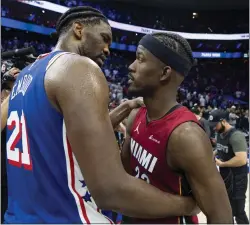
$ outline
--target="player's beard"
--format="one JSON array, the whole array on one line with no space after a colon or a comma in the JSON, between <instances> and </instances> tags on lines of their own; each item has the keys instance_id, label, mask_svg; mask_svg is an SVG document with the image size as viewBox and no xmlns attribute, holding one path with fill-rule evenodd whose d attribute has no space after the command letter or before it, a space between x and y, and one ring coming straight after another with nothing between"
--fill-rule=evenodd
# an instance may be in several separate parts
<instances>
[{"instance_id":1,"label":"player's beard","mask_svg":"<svg viewBox=\"0 0 250 225\"><path fill-rule=\"evenodd\" d=\"M134 86L133 82L128 88L128 95L131 97L145 97L146 93L145 93L146 91L142 89L135 86Z\"/></svg>"},{"instance_id":2,"label":"player's beard","mask_svg":"<svg viewBox=\"0 0 250 225\"><path fill-rule=\"evenodd\" d=\"M219 134L221 134L225 132L225 127L221 122L221 127L218 131Z\"/></svg>"}]
</instances>

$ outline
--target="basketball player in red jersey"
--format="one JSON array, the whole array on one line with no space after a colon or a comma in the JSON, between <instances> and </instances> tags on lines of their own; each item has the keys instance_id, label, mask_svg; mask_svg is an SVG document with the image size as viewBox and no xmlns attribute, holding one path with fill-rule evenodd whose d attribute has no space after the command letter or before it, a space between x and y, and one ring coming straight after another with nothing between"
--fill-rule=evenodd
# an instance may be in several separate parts
<instances>
[{"instance_id":1,"label":"basketball player in red jersey","mask_svg":"<svg viewBox=\"0 0 250 225\"><path fill-rule=\"evenodd\" d=\"M128 173L147 182L161 190L170 193L182 195L193 195L199 206L206 216L208 223L232 223L232 214L230 205L224 184L216 168L213 158L211 145L209 139L204 131L200 126L195 116L186 108L180 105L176 102L177 90L194 63L191 48L187 41L180 36L175 34L165 33L154 33L156 34L144 36L140 42L136 54L136 60L130 65L129 84L129 93L134 96L142 96L146 107L135 110L129 116L127 127L127 137L124 144L122 152L122 158L124 166ZM162 219L150 220L133 218L129 223L152 223L156 224L161 223L165 224L168 223L174 224L179 223L198 223L197 217L180 216L175 216Z\"/></svg>"},{"instance_id":2,"label":"basketball player in red jersey","mask_svg":"<svg viewBox=\"0 0 250 225\"><path fill-rule=\"evenodd\" d=\"M112 41L112 37L111 28L103 14L91 7L76 7L72 8L62 15L57 24L57 31L59 39L54 51L62 51L47 67L44 83L47 96L53 107L62 114L65 122L68 139L83 175L90 193L98 207L102 209L118 211L128 216L146 218L161 218L167 216L192 214L192 211L196 209L194 201L189 197L183 197L164 192L146 183L127 174L123 167L114 134L113 130L122 120L128 116L132 108L138 107L135 101L129 101L116 109L109 114L108 108L109 96L109 92L107 82L100 68L109 54L109 47Z\"/></svg>"}]
</instances>

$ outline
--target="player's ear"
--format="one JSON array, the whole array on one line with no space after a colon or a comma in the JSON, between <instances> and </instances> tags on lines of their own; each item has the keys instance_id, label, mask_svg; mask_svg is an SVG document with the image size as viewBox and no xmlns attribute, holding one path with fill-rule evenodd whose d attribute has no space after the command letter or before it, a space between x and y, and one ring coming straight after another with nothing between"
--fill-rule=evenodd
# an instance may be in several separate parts
<instances>
[{"instance_id":1,"label":"player's ear","mask_svg":"<svg viewBox=\"0 0 250 225\"><path fill-rule=\"evenodd\" d=\"M73 31L75 36L79 41L82 37L82 33L84 28L83 24L77 21L73 23Z\"/></svg>"},{"instance_id":2,"label":"player's ear","mask_svg":"<svg viewBox=\"0 0 250 225\"><path fill-rule=\"evenodd\" d=\"M170 77L171 72L172 70L170 66L165 66L162 71L162 74L160 78L160 81L168 81Z\"/></svg>"}]
</instances>

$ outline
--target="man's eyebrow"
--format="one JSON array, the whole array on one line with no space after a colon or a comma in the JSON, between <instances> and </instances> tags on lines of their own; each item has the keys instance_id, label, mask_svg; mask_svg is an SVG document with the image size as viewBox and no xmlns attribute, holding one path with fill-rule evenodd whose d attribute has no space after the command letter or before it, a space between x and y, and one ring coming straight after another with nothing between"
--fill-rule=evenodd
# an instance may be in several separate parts
<instances>
[{"instance_id":1,"label":"man's eyebrow","mask_svg":"<svg viewBox=\"0 0 250 225\"><path fill-rule=\"evenodd\" d=\"M145 56L145 55L141 49L137 49L136 54L136 55L140 55Z\"/></svg>"},{"instance_id":2,"label":"man's eyebrow","mask_svg":"<svg viewBox=\"0 0 250 225\"><path fill-rule=\"evenodd\" d=\"M106 39L107 37L108 42L110 42L111 44L112 39L112 35L110 33L102 32L101 35L105 36Z\"/></svg>"}]
</instances>

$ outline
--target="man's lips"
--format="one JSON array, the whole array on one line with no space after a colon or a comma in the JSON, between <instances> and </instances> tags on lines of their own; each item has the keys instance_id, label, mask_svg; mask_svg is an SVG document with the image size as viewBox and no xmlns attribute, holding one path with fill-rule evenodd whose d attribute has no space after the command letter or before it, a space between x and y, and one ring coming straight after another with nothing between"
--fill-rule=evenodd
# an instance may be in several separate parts
<instances>
[{"instance_id":1,"label":"man's lips","mask_svg":"<svg viewBox=\"0 0 250 225\"><path fill-rule=\"evenodd\" d=\"M134 81L134 76L133 78L132 74L128 74L128 78L133 81Z\"/></svg>"},{"instance_id":2,"label":"man's lips","mask_svg":"<svg viewBox=\"0 0 250 225\"><path fill-rule=\"evenodd\" d=\"M134 77L130 74L129 73L128 78L129 78L128 83L129 84L133 83L134 79Z\"/></svg>"},{"instance_id":3,"label":"man's lips","mask_svg":"<svg viewBox=\"0 0 250 225\"><path fill-rule=\"evenodd\" d=\"M94 61L101 67L103 66L106 59L106 56L104 55L98 55L100 56L96 57Z\"/></svg>"}]
</instances>

